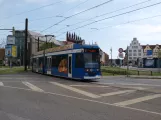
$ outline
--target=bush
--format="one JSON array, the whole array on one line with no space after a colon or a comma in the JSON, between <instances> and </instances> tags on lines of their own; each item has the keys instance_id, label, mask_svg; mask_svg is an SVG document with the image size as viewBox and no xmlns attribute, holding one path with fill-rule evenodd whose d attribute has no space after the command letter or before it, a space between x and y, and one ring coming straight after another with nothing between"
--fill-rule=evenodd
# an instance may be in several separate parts
<instances>
[{"instance_id":1,"label":"bush","mask_svg":"<svg viewBox=\"0 0 161 120\"><path fill-rule=\"evenodd\" d=\"M101 72L114 74L119 75L126 75L127 74L126 70L122 71L124 70L118 71L120 70L112 70L102 69Z\"/></svg>"}]
</instances>

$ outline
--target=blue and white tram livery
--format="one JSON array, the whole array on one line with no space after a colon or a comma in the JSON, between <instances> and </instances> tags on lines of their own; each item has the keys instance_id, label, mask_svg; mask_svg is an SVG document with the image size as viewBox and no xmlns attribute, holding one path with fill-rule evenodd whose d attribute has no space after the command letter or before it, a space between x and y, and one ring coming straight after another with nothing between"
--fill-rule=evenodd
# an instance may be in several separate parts
<instances>
[{"instance_id":1,"label":"blue and white tram livery","mask_svg":"<svg viewBox=\"0 0 161 120\"><path fill-rule=\"evenodd\" d=\"M100 50L99 46L95 45L87 45L73 44L69 44L71 45L67 45L58 47L51 48L44 51L40 51L35 54L32 58L32 71L34 72L51 75L75 79L98 79L101 77L100 62Z\"/></svg>"}]
</instances>

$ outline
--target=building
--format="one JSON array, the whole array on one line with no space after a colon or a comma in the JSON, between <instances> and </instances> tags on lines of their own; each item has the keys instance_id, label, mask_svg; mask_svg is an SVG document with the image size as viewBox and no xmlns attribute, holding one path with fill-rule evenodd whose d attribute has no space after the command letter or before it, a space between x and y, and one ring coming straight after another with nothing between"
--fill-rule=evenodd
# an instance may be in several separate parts
<instances>
[{"instance_id":1,"label":"building","mask_svg":"<svg viewBox=\"0 0 161 120\"><path fill-rule=\"evenodd\" d=\"M0 60L4 60L5 56L5 49L4 48L0 48Z\"/></svg>"},{"instance_id":2,"label":"building","mask_svg":"<svg viewBox=\"0 0 161 120\"><path fill-rule=\"evenodd\" d=\"M158 54L161 49L161 45L156 44L158 45L150 45L146 44L148 45L142 45L143 51L143 67L151 68L155 68L159 67L159 64L160 64L161 67L161 61L160 59L160 63L158 57Z\"/></svg>"},{"instance_id":3,"label":"building","mask_svg":"<svg viewBox=\"0 0 161 120\"><path fill-rule=\"evenodd\" d=\"M129 63L132 63L132 65L138 65L138 62L137 64L138 60L138 59L142 59L143 57L143 49L138 40L136 39L138 38L133 38L133 39L130 44L130 46L128 46L128 59Z\"/></svg>"},{"instance_id":4,"label":"building","mask_svg":"<svg viewBox=\"0 0 161 120\"><path fill-rule=\"evenodd\" d=\"M107 65L109 60L109 55L101 50L102 54L101 55L100 61L102 65Z\"/></svg>"},{"instance_id":5,"label":"building","mask_svg":"<svg viewBox=\"0 0 161 120\"><path fill-rule=\"evenodd\" d=\"M29 30L28 33L27 43L27 47L28 53L27 51L28 65L30 62L30 57L38 51L39 51L39 49L41 46L42 45L47 41L47 42L51 42L55 43L55 38L51 37L52 36L48 37L44 37L46 36L39 33L32 31ZM17 61L21 62L20 63L20 65L23 65L24 63L24 53L25 37L25 31L23 30L15 30L15 44L17 47Z\"/></svg>"},{"instance_id":6,"label":"building","mask_svg":"<svg viewBox=\"0 0 161 120\"><path fill-rule=\"evenodd\" d=\"M3 65L3 62L5 58L5 49L4 48L0 48L0 65Z\"/></svg>"}]
</instances>

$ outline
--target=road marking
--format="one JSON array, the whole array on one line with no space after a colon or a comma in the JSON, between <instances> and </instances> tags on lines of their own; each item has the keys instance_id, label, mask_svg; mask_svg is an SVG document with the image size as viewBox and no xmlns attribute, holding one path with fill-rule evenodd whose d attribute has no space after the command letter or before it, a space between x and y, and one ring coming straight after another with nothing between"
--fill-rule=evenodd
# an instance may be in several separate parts
<instances>
[{"instance_id":1,"label":"road marking","mask_svg":"<svg viewBox=\"0 0 161 120\"><path fill-rule=\"evenodd\" d=\"M134 108L126 106L120 106L113 104L99 101L88 99L78 97L66 95L64 94L53 93L51 92L44 92L46 91L40 93L47 94L58 96L64 97L72 99L80 100L90 102L101 104L110 106L122 108L131 110L136 111L145 112L146 113L153 114L161 116L161 113L156 112L152 111L145 110L136 108ZM6 86L2 86L6 88L17 89L28 91L32 92L32 90L30 89L16 87Z\"/></svg>"},{"instance_id":2,"label":"road marking","mask_svg":"<svg viewBox=\"0 0 161 120\"><path fill-rule=\"evenodd\" d=\"M51 83L60 87L61 87L65 88L74 92L76 92L89 97L94 98L98 98L101 97L92 93L87 92L79 89L75 88L62 84L55 82L49 82Z\"/></svg>"},{"instance_id":3,"label":"road marking","mask_svg":"<svg viewBox=\"0 0 161 120\"><path fill-rule=\"evenodd\" d=\"M127 85L131 86L129 85L140 86L156 86L160 87L161 85L158 85L154 84L156 85L148 84L141 84L133 83L135 84L131 83L98 83L96 84L103 85Z\"/></svg>"},{"instance_id":4,"label":"road marking","mask_svg":"<svg viewBox=\"0 0 161 120\"><path fill-rule=\"evenodd\" d=\"M3 82L0 82L0 86L4 86Z\"/></svg>"},{"instance_id":5,"label":"road marking","mask_svg":"<svg viewBox=\"0 0 161 120\"><path fill-rule=\"evenodd\" d=\"M43 90L32 84L28 82L22 82L23 84L27 86L31 89L38 92L43 92Z\"/></svg>"},{"instance_id":6,"label":"road marking","mask_svg":"<svg viewBox=\"0 0 161 120\"><path fill-rule=\"evenodd\" d=\"M103 97L107 96L105 97L110 96L117 95L130 92L135 92L137 90L125 90L121 91L113 92L110 93L100 94L100 96L105 96Z\"/></svg>"},{"instance_id":7,"label":"road marking","mask_svg":"<svg viewBox=\"0 0 161 120\"><path fill-rule=\"evenodd\" d=\"M69 85L72 87L110 87L108 86L96 85Z\"/></svg>"},{"instance_id":8,"label":"road marking","mask_svg":"<svg viewBox=\"0 0 161 120\"><path fill-rule=\"evenodd\" d=\"M155 95L151 95L138 98L125 101L117 103L114 104L120 106L125 106L133 104L138 103L149 100L161 97L161 94L153 94Z\"/></svg>"}]
</instances>

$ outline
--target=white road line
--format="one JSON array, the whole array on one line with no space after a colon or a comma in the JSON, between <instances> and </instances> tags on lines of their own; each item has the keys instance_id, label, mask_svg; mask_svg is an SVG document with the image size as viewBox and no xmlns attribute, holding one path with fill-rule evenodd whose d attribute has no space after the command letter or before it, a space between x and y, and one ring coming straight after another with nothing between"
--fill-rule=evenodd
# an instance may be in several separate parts
<instances>
[{"instance_id":1,"label":"white road line","mask_svg":"<svg viewBox=\"0 0 161 120\"><path fill-rule=\"evenodd\" d=\"M120 106L113 104L99 101L88 99L78 97L66 95L65 94L61 94L49 92L44 92L46 91L40 93L47 94L58 96L64 97L72 99L80 100L90 102L101 104L109 106L117 107L131 110L136 111L138 111L151 114L157 115L161 116L161 113L156 112L152 111L145 110L143 109L139 109L126 106ZM31 92L33 91L30 89L16 87L6 86L2 86L6 88L17 89L28 91L32 91Z\"/></svg>"},{"instance_id":2,"label":"white road line","mask_svg":"<svg viewBox=\"0 0 161 120\"><path fill-rule=\"evenodd\" d=\"M98 98L101 97L92 93L87 92L79 89L75 88L62 84L55 82L49 82L51 83L60 87L61 87L65 88L74 92L76 92L89 97L94 98Z\"/></svg>"},{"instance_id":3,"label":"white road line","mask_svg":"<svg viewBox=\"0 0 161 120\"><path fill-rule=\"evenodd\" d=\"M43 92L43 90L32 84L28 82L22 82L23 84L27 86L34 91L41 92Z\"/></svg>"},{"instance_id":4,"label":"white road line","mask_svg":"<svg viewBox=\"0 0 161 120\"><path fill-rule=\"evenodd\" d=\"M114 104L120 106L125 106L137 103L149 100L161 97L161 94L153 94L155 95L151 95L138 98L125 101L117 103Z\"/></svg>"},{"instance_id":5,"label":"white road line","mask_svg":"<svg viewBox=\"0 0 161 120\"><path fill-rule=\"evenodd\" d=\"M96 85L69 85L72 87L110 87L108 86Z\"/></svg>"},{"instance_id":6,"label":"white road line","mask_svg":"<svg viewBox=\"0 0 161 120\"><path fill-rule=\"evenodd\" d=\"M125 85L129 86L127 85L132 86L132 85L135 86L155 86L158 87L156 86L160 87L161 85L159 85L153 84L155 85L151 84L144 84L130 83L98 83L96 84L103 85Z\"/></svg>"},{"instance_id":7,"label":"white road line","mask_svg":"<svg viewBox=\"0 0 161 120\"><path fill-rule=\"evenodd\" d=\"M125 90L121 91L113 92L102 94L99 95L102 96L107 96L105 97L110 96L117 95L129 92L135 92L137 90Z\"/></svg>"},{"instance_id":8,"label":"white road line","mask_svg":"<svg viewBox=\"0 0 161 120\"><path fill-rule=\"evenodd\" d=\"M0 86L4 86L3 82L0 82Z\"/></svg>"}]
</instances>

